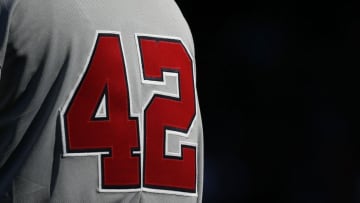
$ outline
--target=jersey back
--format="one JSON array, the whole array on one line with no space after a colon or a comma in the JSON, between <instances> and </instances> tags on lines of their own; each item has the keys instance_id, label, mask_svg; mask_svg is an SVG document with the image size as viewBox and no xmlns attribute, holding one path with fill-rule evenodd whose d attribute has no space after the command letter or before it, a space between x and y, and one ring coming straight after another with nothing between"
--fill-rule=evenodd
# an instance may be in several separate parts
<instances>
[{"instance_id":1,"label":"jersey back","mask_svg":"<svg viewBox=\"0 0 360 203\"><path fill-rule=\"evenodd\" d=\"M55 1L41 0L0 0L0 64L1 68L0 83L0 111L1 155L0 188L11 189L13 202L201 202L202 196L203 161L203 139L202 124L196 86L196 72L193 41L190 30L181 12L173 0L144 1L140 0L110 0L106 1L72 0Z\"/></svg>"}]
</instances>

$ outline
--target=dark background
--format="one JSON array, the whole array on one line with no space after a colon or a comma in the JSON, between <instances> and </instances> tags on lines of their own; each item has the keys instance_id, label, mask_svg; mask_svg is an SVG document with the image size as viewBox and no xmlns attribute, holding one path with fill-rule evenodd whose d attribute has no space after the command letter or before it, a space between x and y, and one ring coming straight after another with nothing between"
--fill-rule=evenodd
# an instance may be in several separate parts
<instances>
[{"instance_id":1,"label":"dark background","mask_svg":"<svg viewBox=\"0 0 360 203\"><path fill-rule=\"evenodd\" d=\"M205 152L204 202L280 203L360 203L360 160L359 105L359 60L360 38L358 14L360 10L354 2L338 1L238 1L208 1L176 0L192 30L195 44L197 71L197 85L204 126Z\"/></svg>"}]
</instances>

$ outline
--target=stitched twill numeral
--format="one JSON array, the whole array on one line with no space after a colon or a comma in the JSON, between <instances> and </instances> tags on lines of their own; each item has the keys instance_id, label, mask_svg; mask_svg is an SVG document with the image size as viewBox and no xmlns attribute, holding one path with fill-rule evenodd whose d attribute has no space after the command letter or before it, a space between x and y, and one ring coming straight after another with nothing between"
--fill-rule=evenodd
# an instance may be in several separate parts
<instances>
[{"instance_id":1,"label":"stitched twill numeral","mask_svg":"<svg viewBox=\"0 0 360 203\"><path fill-rule=\"evenodd\" d=\"M101 159L102 183L102 188L138 188L140 185L140 159L138 154L133 154L134 150L139 150L138 125L137 119L129 117L129 97L124 62L119 37L116 35L100 34L97 39L93 53L86 71L77 89L65 114L66 133L68 153L77 153L103 152ZM108 110L100 114L97 110L102 108Z\"/></svg>"},{"instance_id":2,"label":"stitched twill numeral","mask_svg":"<svg viewBox=\"0 0 360 203\"><path fill-rule=\"evenodd\" d=\"M183 132L187 132L191 125L195 115L195 99L192 61L186 50L180 41L145 37L139 37L139 43L143 68L144 80L152 80L163 81L163 72L174 72L178 74L179 90L179 98L155 94L145 110L145 140L144 179L144 183L146 187L173 189L191 192L195 192L196 178L196 147L182 146L181 151L182 157L173 157L165 155L165 140L166 130Z\"/></svg>"},{"instance_id":3,"label":"stitched twill numeral","mask_svg":"<svg viewBox=\"0 0 360 203\"><path fill-rule=\"evenodd\" d=\"M177 74L178 80L178 96L163 95L159 93L154 94L144 108L144 141L143 152L141 152L140 143L139 125L138 118L130 116L130 103L128 83L120 38L118 34L98 34L94 49L87 68L70 100L67 105L63 114L63 119L66 153L70 155L84 156L89 155L101 155L100 167L101 171L100 178L101 189L110 189L114 190L146 188L194 193L196 193L196 147L179 142L181 152L179 156L165 155L166 141L168 131L186 134L189 130L196 114L193 62L188 52L180 40L167 39L151 37L137 37L143 74L143 81L162 81L164 72L171 72ZM143 166L141 166L141 156L143 156Z\"/></svg>"}]
</instances>

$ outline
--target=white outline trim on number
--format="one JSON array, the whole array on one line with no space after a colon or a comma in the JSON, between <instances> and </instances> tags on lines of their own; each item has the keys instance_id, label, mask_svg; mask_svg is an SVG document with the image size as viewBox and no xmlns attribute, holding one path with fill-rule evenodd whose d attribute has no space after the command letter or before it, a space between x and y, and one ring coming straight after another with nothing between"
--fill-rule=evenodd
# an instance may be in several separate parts
<instances>
[{"instance_id":1,"label":"white outline trim on number","mask_svg":"<svg viewBox=\"0 0 360 203\"><path fill-rule=\"evenodd\" d=\"M71 153L67 153L67 146L65 129L64 116L74 95L80 84L85 74L88 69L90 64L89 64L95 50L94 51L99 35L104 34L113 34L119 36L121 49L122 53L125 54L122 41L121 33L116 31L96 30L95 36L93 40L92 47L87 59L85 66L79 76L75 85L71 91L63 107L60 109L61 121L62 140L63 146L63 157L70 157L93 156L98 156L98 192L136 192L141 191L141 187L133 189L106 189L102 188L102 184L101 182L103 178L102 175L102 169L101 156L110 154L106 151L102 152L93 152ZM125 68L125 74L127 74L127 67L125 55L123 55L123 61ZM133 154L142 154L138 151L134 151ZM128 97L131 97L130 92ZM130 115L132 116L131 110Z\"/></svg>"},{"instance_id":2,"label":"white outline trim on number","mask_svg":"<svg viewBox=\"0 0 360 203\"><path fill-rule=\"evenodd\" d=\"M143 191L157 193L168 194L172 194L186 196L198 196L198 152L198 147L197 143L181 141L179 142L180 148L180 153L168 153L168 136L173 135L177 135L183 137L189 137L191 130L195 124L198 116L197 108L196 85L195 65L195 61L190 51L181 38L168 36L156 35L151 34L135 33L135 37L137 50L138 54L139 66L141 77L141 83L145 84L165 86L167 81L167 77L175 77L177 83L176 94L153 90L151 95L142 107L142 119L144 119L144 115L145 109L148 105L151 100L156 94L176 98L180 98L179 91L180 91L178 73L162 71L163 77L163 81L144 80L143 67L140 50L139 37L144 37L157 38L167 40L173 40L180 41L182 45L186 49L187 53L191 59L192 63L193 79L194 84L195 108L195 115L191 124L187 132L184 133L177 131L166 129L165 140L166 140L165 147L165 156L181 157L181 146L185 145L188 146L192 146L196 148L196 178L195 176L196 183L195 188L195 193L176 191L171 190L159 189L148 188L144 186L143 179L143 171L144 167L141 167L141 183ZM142 143L144 142L144 125L139 127L141 127L142 136L141 134ZM141 158L141 166L145 165L144 164L144 154ZM141 151L144 152L144 148L143 143L141 146ZM146 121L142 120L142 124Z\"/></svg>"},{"instance_id":3,"label":"white outline trim on number","mask_svg":"<svg viewBox=\"0 0 360 203\"><path fill-rule=\"evenodd\" d=\"M122 40L121 33L117 31L97 30L93 41L91 51L88 56L85 65L67 99L64 105L59 109L60 115L63 153L63 157L98 156L98 192L137 192L141 191L155 193L180 195L185 196L198 196L198 157L198 153L196 153L196 189L195 193L175 191L162 189L156 189L144 187L143 178L144 174L143 173L144 157L143 153L144 147L144 115L145 109L153 97L157 94L175 98L179 98L179 86L178 73L169 72L163 71L163 81L157 81L145 80L143 74L140 48L138 40L138 37L151 37L169 40L176 40L182 43L192 61L192 65L195 99L195 116L186 134L178 131L166 130L165 138L166 142L165 149L165 156L181 157L181 146L194 146L198 151L198 146L196 142L179 141L179 153L168 152L168 136L174 135L186 138L190 135L193 128L198 117L197 104L198 101L196 89L196 80L195 61L191 53L186 45L181 38L166 36L139 33L135 33L135 40L139 63L139 67L141 76L141 83L160 86L165 86L167 83L167 77L175 77L177 84L176 93L171 93L153 90L151 95L141 108L141 112L139 113L133 112L131 105L133 97L133 93L131 83L126 80L129 94L130 112L130 116L138 118L139 122L139 137L140 151L134 151L133 154L140 154L140 165L141 175L140 180L141 180L139 188L131 189L106 189L102 188L102 169L101 156L110 154L106 151L102 152L92 152L68 153L67 148L66 136L65 129L64 116L84 76L89 67L90 60L91 60L98 37L101 34L113 34L119 36L121 49L123 56L126 77L129 78L128 67L127 65L126 54ZM140 124L140 119L142 120Z\"/></svg>"}]
</instances>

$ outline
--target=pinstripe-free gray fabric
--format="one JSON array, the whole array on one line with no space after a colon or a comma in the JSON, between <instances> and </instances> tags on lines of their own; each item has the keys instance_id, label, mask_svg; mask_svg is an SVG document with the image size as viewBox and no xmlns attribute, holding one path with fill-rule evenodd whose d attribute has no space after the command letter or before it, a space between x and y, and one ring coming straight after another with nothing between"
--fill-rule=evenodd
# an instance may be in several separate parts
<instances>
[{"instance_id":1,"label":"pinstripe-free gray fabric","mask_svg":"<svg viewBox=\"0 0 360 203\"><path fill-rule=\"evenodd\" d=\"M126 65L128 82L131 87L131 97L135 111L141 116L142 104L156 91L175 91L177 82L170 82L164 87L160 85L148 85L141 83L140 63L136 38L136 34L180 39L194 60L195 55L191 32L181 12L173 0L103 0L0 0L0 64L1 69L0 94L0 191L4 193L4 199L12 196L12 202L201 202L202 195L203 163L203 141L202 126L199 106L196 99L197 114L190 130L189 141L197 144L197 195L175 194L159 191L154 192L141 190L134 192L99 192L99 165L97 156L63 157L62 131L60 112L65 105L75 87L80 76L86 66L98 33L116 33L120 36ZM178 145L170 143L169 147ZM169 76L169 81L175 79Z\"/></svg>"}]
</instances>

